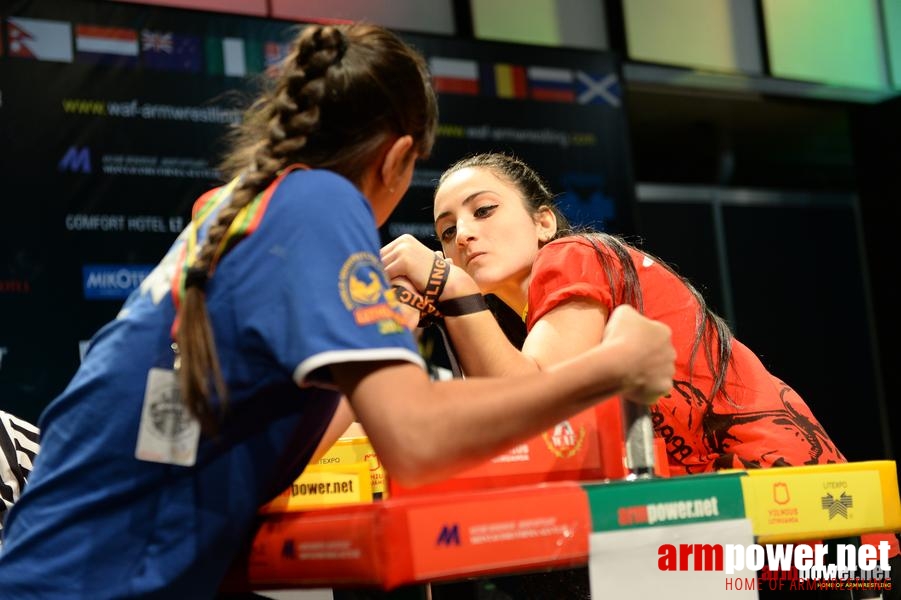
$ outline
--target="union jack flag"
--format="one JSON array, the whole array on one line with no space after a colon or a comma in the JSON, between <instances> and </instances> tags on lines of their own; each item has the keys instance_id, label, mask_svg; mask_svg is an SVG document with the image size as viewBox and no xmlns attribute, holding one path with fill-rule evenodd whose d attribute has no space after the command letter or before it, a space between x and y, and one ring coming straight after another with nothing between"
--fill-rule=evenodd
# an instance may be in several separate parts
<instances>
[{"instance_id":1,"label":"union jack flag","mask_svg":"<svg viewBox=\"0 0 901 600\"><path fill-rule=\"evenodd\" d=\"M164 52L170 55L173 51L173 34L170 32L165 33L156 31L146 30L141 31L141 46L143 51Z\"/></svg>"},{"instance_id":2,"label":"union jack flag","mask_svg":"<svg viewBox=\"0 0 901 600\"><path fill-rule=\"evenodd\" d=\"M141 40L142 62L144 67L157 70L178 71L197 73L202 69L203 54L201 48L200 38L190 35L185 35L146 29L141 31Z\"/></svg>"}]
</instances>

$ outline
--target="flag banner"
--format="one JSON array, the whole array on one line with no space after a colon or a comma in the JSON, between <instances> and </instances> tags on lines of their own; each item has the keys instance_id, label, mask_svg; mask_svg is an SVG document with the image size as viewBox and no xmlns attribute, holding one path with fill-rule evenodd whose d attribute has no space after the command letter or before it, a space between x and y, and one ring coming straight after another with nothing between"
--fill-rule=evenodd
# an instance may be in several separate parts
<instances>
[{"instance_id":1,"label":"flag banner","mask_svg":"<svg viewBox=\"0 0 901 600\"><path fill-rule=\"evenodd\" d=\"M222 179L217 169L232 126L240 121L244 109L292 51L292 41L303 23L202 12L127 2L18 0L0 18L2 31L0 132L10 133L0 169L5 198L28 197L30 202L11 203L0 227L0 258L0 397L12 409L37 420L42 408L67 385L78 364L80 346L116 314L145 266L158 262L191 215L192 201ZM606 92L618 96L618 83L602 82L607 74L619 72L616 55L606 52L401 33L401 37L425 57L437 93L439 121L433 152L417 163L408 193L379 231L383 244L406 232L434 247L436 240L431 208L436 180L449 164L471 153L497 151L510 152L539 168L574 225L601 224L607 231L634 233L632 197L634 193L624 111L603 102ZM561 89L567 101L536 101L537 88ZM541 78L535 64L564 76ZM444 344L436 340L437 364ZM598 84L581 80L581 72Z\"/></svg>"},{"instance_id":2,"label":"flag banner","mask_svg":"<svg viewBox=\"0 0 901 600\"><path fill-rule=\"evenodd\" d=\"M264 67L268 72L272 67L277 67L290 52L292 45L291 43L283 43L272 41L266 41L263 46L263 53Z\"/></svg>"},{"instance_id":3,"label":"flag banner","mask_svg":"<svg viewBox=\"0 0 901 600\"><path fill-rule=\"evenodd\" d=\"M552 67L530 66L527 71L530 98L541 101L560 102L575 102L575 97L573 75L572 70Z\"/></svg>"},{"instance_id":4,"label":"flag banner","mask_svg":"<svg viewBox=\"0 0 901 600\"><path fill-rule=\"evenodd\" d=\"M78 24L75 29L75 39L76 61L81 62L86 62L111 66L136 66L139 53L139 48L137 31L130 29Z\"/></svg>"},{"instance_id":5,"label":"flag banner","mask_svg":"<svg viewBox=\"0 0 901 600\"><path fill-rule=\"evenodd\" d=\"M429 65L435 90L439 93L445 93L475 95L479 93L479 73L476 61L441 57L432 57L429 61Z\"/></svg>"},{"instance_id":6,"label":"flag banner","mask_svg":"<svg viewBox=\"0 0 901 600\"><path fill-rule=\"evenodd\" d=\"M196 36L182 35L171 32L154 31L145 29L141 31L141 43L142 63L144 67L157 70L176 71L199 73L202 68L202 54L200 38Z\"/></svg>"},{"instance_id":7,"label":"flag banner","mask_svg":"<svg viewBox=\"0 0 901 600\"><path fill-rule=\"evenodd\" d=\"M614 107L620 107L622 93L619 79L616 73L600 74L591 74L581 71L577 71L575 77L575 87L576 101L580 104L604 104Z\"/></svg>"},{"instance_id":8,"label":"flag banner","mask_svg":"<svg viewBox=\"0 0 901 600\"><path fill-rule=\"evenodd\" d=\"M481 75L480 85L484 95L510 99L526 99L528 94L526 71L524 66L502 63L489 64L482 64L480 71Z\"/></svg>"},{"instance_id":9,"label":"flag banner","mask_svg":"<svg viewBox=\"0 0 901 600\"><path fill-rule=\"evenodd\" d=\"M208 37L206 41L206 62L207 72L212 75L223 75L227 77L242 77L263 71L262 44L241 38L235 37Z\"/></svg>"},{"instance_id":10,"label":"flag banner","mask_svg":"<svg viewBox=\"0 0 901 600\"><path fill-rule=\"evenodd\" d=\"M10 17L7 21L7 33L10 56L48 61L65 62L69 63L73 61L72 38L71 24L67 22L51 20Z\"/></svg>"},{"instance_id":11,"label":"flag banner","mask_svg":"<svg viewBox=\"0 0 901 600\"><path fill-rule=\"evenodd\" d=\"M244 49L244 41L236 38L225 38L222 43L223 45L223 71L226 76L241 77L248 73L247 61L245 60Z\"/></svg>"}]
</instances>

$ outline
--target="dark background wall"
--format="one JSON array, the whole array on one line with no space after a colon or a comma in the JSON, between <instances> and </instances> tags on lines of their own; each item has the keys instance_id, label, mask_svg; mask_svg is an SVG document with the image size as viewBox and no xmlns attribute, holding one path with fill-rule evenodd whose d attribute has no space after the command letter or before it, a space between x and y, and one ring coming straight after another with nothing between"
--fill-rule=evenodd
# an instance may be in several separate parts
<instances>
[{"instance_id":1,"label":"dark background wall","mask_svg":"<svg viewBox=\"0 0 901 600\"><path fill-rule=\"evenodd\" d=\"M638 228L647 248L670 260L699 287L733 326L739 338L757 352L772 371L793 386L805 397L851 461L897 455L892 424L898 422L897 410L885 399L885 391L893 389L898 354L890 333L897 325L888 284L899 272L891 257L897 253L889 227L896 221L898 206L889 200L895 171L891 148L898 126L898 110L890 103L863 106L844 103L667 90L645 86L626 90L637 190Z\"/></svg>"},{"instance_id":2,"label":"dark background wall","mask_svg":"<svg viewBox=\"0 0 901 600\"><path fill-rule=\"evenodd\" d=\"M606 0L605 6L610 44L626 61L626 101L635 178L639 231L647 247L672 261L697 285L770 369L800 391L850 460L899 456L899 409L891 399L898 380L899 353L894 338L898 325L895 297L897 242L893 229L898 220L897 190L901 105L888 90L898 86L896 9L889 2L874 2L876 35L857 39L871 46L885 70L880 92L837 84L843 65L828 61L834 46L825 36L820 63L826 69L803 80L786 79L777 53L792 49L771 47L775 2L737 0L728 6L750 23L733 23L735 40L740 29L756 38L760 62L748 61L732 70L746 73L733 79L701 69L661 69L630 59L625 11L645 2ZM865 3L847 3L848 18ZM796 10L816 9L816 3L795 3ZM804 35L804 20L792 24ZM665 2L661 11L672 10L673 5Z\"/></svg>"},{"instance_id":3,"label":"dark background wall","mask_svg":"<svg viewBox=\"0 0 901 600\"><path fill-rule=\"evenodd\" d=\"M874 309L875 338L880 355L878 384L882 386L885 399L885 422L892 435L893 458L901 457L901 407L898 402L897 393L901 384L901 355L896 339L901 327L898 308L898 283L901 272L898 262L900 238L898 232L901 215L898 199L901 180L901 101L894 99L873 106L853 107L851 111L852 135L856 181L863 224L862 241L869 268L869 289Z\"/></svg>"},{"instance_id":4,"label":"dark background wall","mask_svg":"<svg viewBox=\"0 0 901 600\"><path fill-rule=\"evenodd\" d=\"M215 168L226 150L222 140L268 77L298 29L297 22L162 8L97 0L19 0L0 12L4 42L0 47L0 172L6 217L0 224L0 407L35 422L44 406L63 389L79 364L79 351L104 323L115 317L125 297L137 288L187 222L193 202L203 191L222 182ZM542 169L572 217L619 231L635 231L631 172L625 112L618 83L618 61L612 53L551 48L402 32L402 36L427 58L439 97L440 127L431 157L418 163L412 187L381 233L385 242L407 232L435 244L430 205L434 182L445 167L467 153L494 150L514 152ZM526 65L541 65L546 75L598 82L604 94L586 93L576 84L554 92L546 77L527 76ZM101 53L78 52L77 40L98 28L101 37L131 41ZM521 84L505 94L496 66L517 71ZM226 63L223 48L239 49ZM448 85L447 74L460 74L456 85Z\"/></svg>"}]
</instances>

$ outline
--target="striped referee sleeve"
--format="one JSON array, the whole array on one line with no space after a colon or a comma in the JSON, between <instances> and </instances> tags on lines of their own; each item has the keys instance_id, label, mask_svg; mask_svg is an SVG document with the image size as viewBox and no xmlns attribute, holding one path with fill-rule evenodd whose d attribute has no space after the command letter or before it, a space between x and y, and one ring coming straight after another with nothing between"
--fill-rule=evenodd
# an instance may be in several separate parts
<instances>
[{"instance_id":1,"label":"striped referee sleeve","mask_svg":"<svg viewBox=\"0 0 901 600\"><path fill-rule=\"evenodd\" d=\"M0 411L0 533L2 533L2 523L8 510L18 498L24 487L31 472L34 459L39 449L39 431L37 427L8 413Z\"/></svg>"}]
</instances>

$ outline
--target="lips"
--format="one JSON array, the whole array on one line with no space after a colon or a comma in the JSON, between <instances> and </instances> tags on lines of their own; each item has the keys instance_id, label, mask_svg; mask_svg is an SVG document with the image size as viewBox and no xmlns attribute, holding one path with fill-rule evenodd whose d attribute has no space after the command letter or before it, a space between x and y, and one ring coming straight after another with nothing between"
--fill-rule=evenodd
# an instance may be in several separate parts
<instances>
[{"instance_id":1,"label":"lips","mask_svg":"<svg viewBox=\"0 0 901 600\"><path fill-rule=\"evenodd\" d=\"M471 262L481 256L485 255L485 253L483 252L476 252L467 256L465 265L466 263L467 267Z\"/></svg>"}]
</instances>

